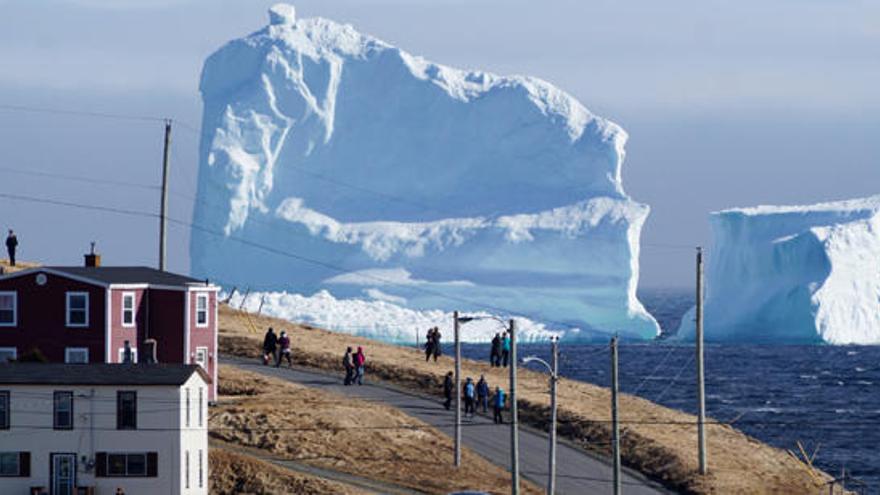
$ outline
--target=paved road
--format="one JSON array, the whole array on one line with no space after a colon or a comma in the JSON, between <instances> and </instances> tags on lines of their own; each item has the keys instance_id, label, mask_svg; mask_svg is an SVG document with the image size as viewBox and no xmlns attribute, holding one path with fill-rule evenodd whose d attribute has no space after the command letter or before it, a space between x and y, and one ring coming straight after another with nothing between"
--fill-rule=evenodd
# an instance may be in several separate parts
<instances>
[{"instance_id":1,"label":"paved road","mask_svg":"<svg viewBox=\"0 0 880 495\"><path fill-rule=\"evenodd\" d=\"M341 379L319 372L263 366L253 360L222 355L222 363L237 366L244 369L282 378L303 385L327 390L387 404L436 427L448 435L453 436L454 413L444 409L440 401L424 397L381 384L345 387L341 383ZM560 442L557 448L557 493L563 495L600 494L612 493L612 469L607 462ZM510 431L509 426L495 426L489 418L477 416L463 420L462 438L465 445L497 465L509 467L510 455L509 451ZM519 435L520 449L520 467L522 475L540 486L545 486L547 478L548 438L545 434L521 427ZM649 494L668 493L661 486L625 471L622 483L622 492L626 494Z\"/></svg>"}]
</instances>

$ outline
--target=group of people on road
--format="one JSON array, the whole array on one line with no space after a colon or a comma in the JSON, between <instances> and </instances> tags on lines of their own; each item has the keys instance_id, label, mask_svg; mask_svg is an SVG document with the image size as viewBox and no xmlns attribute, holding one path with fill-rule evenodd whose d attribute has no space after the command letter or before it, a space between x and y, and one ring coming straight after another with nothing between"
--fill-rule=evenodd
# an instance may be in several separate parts
<instances>
[{"instance_id":1,"label":"group of people on road","mask_svg":"<svg viewBox=\"0 0 880 495\"><path fill-rule=\"evenodd\" d=\"M504 334L496 333L491 342L490 361L490 365L494 367L507 367L511 348L511 341L507 332L502 333Z\"/></svg>"},{"instance_id":2,"label":"group of people on road","mask_svg":"<svg viewBox=\"0 0 880 495\"><path fill-rule=\"evenodd\" d=\"M363 385L363 379L365 371L365 366L366 360L363 348L359 346L356 352L352 353L352 347L347 347L346 351L343 357L343 365L345 372L344 385L348 386L354 384Z\"/></svg>"},{"instance_id":3,"label":"group of people on road","mask_svg":"<svg viewBox=\"0 0 880 495\"><path fill-rule=\"evenodd\" d=\"M9 262L9 266L13 267L16 266L16 253L18 245L18 241L17 237L12 229L9 229L7 237L5 243L7 250L8 258Z\"/></svg>"},{"instance_id":4,"label":"group of people on road","mask_svg":"<svg viewBox=\"0 0 880 495\"><path fill-rule=\"evenodd\" d=\"M291 344L291 340L285 331L281 331L280 335L276 335L273 328L271 326L265 335L263 343L263 364L268 365L274 362L275 367L280 367L282 360L287 360L288 367L292 367Z\"/></svg>"},{"instance_id":5,"label":"group of people on road","mask_svg":"<svg viewBox=\"0 0 880 495\"><path fill-rule=\"evenodd\" d=\"M281 331L279 336L275 334L274 329L270 327L264 336L262 359L264 365L269 365L274 362L275 367L280 367L283 360L287 361L288 367L292 367L292 361L291 340L285 331ZM353 352L352 347L348 347L343 357L343 367L345 371L344 385L348 386L354 384L363 385L363 379L365 372L366 358L362 347L357 347L357 352Z\"/></svg>"},{"instance_id":6,"label":"group of people on road","mask_svg":"<svg viewBox=\"0 0 880 495\"><path fill-rule=\"evenodd\" d=\"M483 374L479 380L475 384L471 377L466 378L462 391L462 398L464 402L464 412L465 416L473 417L477 409L481 408L484 414L488 413L488 409L490 401L490 388ZM505 392L497 385L491 398L494 424L503 424L502 412L505 406ZM448 372L444 379L444 395L445 399L444 406L447 410L451 409L452 402L455 389L455 383L452 371Z\"/></svg>"},{"instance_id":7,"label":"group of people on road","mask_svg":"<svg viewBox=\"0 0 880 495\"><path fill-rule=\"evenodd\" d=\"M435 362L442 353L441 342L441 334L438 327L433 327L428 330L426 336L426 342L424 347L425 351L425 357L427 363L432 356L433 356Z\"/></svg>"}]
</instances>

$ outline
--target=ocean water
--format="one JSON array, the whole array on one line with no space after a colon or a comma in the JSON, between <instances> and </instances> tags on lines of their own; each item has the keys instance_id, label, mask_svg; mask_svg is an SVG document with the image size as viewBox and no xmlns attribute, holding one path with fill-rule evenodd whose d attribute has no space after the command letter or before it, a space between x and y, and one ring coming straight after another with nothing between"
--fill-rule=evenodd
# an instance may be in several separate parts
<instances>
[{"instance_id":1,"label":"ocean water","mask_svg":"<svg viewBox=\"0 0 880 495\"><path fill-rule=\"evenodd\" d=\"M797 452L799 441L810 454L817 450L815 465L838 476L842 470L867 485L867 493L880 493L880 346L709 345L705 348L707 412L709 416L723 422L732 422L736 428L771 445ZM621 344L619 354L620 390L690 413L696 413L696 378L693 347L662 341L645 344ZM560 373L566 377L605 386L610 384L610 353L604 345L566 345L560 344ZM693 294L681 291L646 291L639 296L666 331L676 328L682 315L692 304ZM549 360L549 344L519 346L520 357L535 355ZM471 359L488 359L488 345L463 345L463 353ZM854 482L848 488L858 488Z\"/></svg>"}]
</instances>

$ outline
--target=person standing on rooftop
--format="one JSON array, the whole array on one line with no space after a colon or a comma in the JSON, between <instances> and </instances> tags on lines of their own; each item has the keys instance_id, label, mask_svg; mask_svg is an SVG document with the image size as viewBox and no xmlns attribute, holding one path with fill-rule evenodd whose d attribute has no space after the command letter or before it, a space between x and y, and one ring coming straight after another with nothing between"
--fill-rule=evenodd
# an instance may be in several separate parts
<instances>
[{"instance_id":1,"label":"person standing on rooftop","mask_svg":"<svg viewBox=\"0 0 880 495\"><path fill-rule=\"evenodd\" d=\"M16 266L16 252L18 244L17 236L15 234L12 229L9 229L7 238L6 239L6 245L9 261L9 265L13 267Z\"/></svg>"}]
</instances>

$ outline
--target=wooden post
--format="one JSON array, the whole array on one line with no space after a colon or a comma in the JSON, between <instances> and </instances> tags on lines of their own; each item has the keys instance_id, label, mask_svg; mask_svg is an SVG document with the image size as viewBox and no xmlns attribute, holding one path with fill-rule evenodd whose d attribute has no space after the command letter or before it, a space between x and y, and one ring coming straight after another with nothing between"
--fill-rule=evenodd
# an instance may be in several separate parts
<instances>
[{"instance_id":1,"label":"wooden post","mask_svg":"<svg viewBox=\"0 0 880 495\"><path fill-rule=\"evenodd\" d=\"M518 410L516 394L517 384L517 354L516 331L516 321L511 318L509 322L510 340L510 390L511 412L511 470L512 480L511 491L512 495L518 495L520 487L519 456L518 425Z\"/></svg>"},{"instance_id":2,"label":"wooden post","mask_svg":"<svg viewBox=\"0 0 880 495\"><path fill-rule=\"evenodd\" d=\"M619 387L618 378L618 339L616 336L611 339L611 377L612 381L611 386L612 433L613 480L613 491L614 495L621 495L621 478L620 447L619 425L618 394Z\"/></svg>"},{"instance_id":3,"label":"wooden post","mask_svg":"<svg viewBox=\"0 0 880 495\"><path fill-rule=\"evenodd\" d=\"M165 122L164 145L163 166L160 211L160 235L159 258L159 270L166 271L166 246L167 224L168 187L170 160L171 128L171 120L167 119Z\"/></svg>"},{"instance_id":4,"label":"wooden post","mask_svg":"<svg viewBox=\"0 0 880 495\"><path fill-rule=\"evenodd\" d=\"M697 247L697 276L696 285L697 289L696 322L696 357L697 363L698 399L698 439L699 473L703 475L707 474L708 470L705 427L706 414L705 407L704 355L703 342L704 338L703 323L703 266L702 247Z\"/></svg>"}]
</instances>

